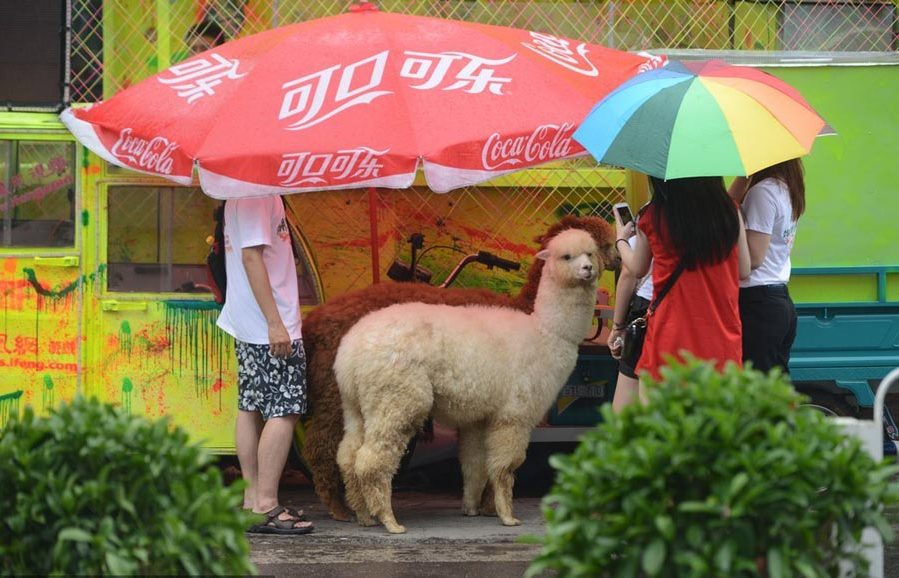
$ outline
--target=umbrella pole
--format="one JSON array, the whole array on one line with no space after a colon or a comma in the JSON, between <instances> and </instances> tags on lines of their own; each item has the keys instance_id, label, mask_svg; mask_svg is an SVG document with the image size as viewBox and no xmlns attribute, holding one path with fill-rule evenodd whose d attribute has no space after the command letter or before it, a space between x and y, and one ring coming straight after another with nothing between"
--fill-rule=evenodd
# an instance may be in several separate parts
<instances>
[{"instance_id":1,"label":"umbrella pole","mask_svg":"<svg viewBox=\"0 0 899 578\"><path fill-rule=\"evenodd\" d=\"M379 269L379 247L377 191L375 187L368 187L368 197L370 220L370 236L371 252L372 274L372 284L378 284L380 280Z\"/></svg>"}]
</instances>

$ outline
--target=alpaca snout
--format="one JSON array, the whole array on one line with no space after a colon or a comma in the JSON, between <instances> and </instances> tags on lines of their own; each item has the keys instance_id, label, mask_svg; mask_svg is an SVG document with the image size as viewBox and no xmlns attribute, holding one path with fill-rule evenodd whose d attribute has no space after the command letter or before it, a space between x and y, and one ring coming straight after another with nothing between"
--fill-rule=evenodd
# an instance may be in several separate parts
<instances>
[{"instance_id":1,"label":"alpaca snout","mask_svg":"<svg viewBox=\"0 0 899 578\"><path fill-rule=\"evenodd\" d=\"M585 280L589 280L591 281L595 279L597 274L596 268L590 263L582 265L578 272L578 278Z\"/></svg>"}]
</instances>

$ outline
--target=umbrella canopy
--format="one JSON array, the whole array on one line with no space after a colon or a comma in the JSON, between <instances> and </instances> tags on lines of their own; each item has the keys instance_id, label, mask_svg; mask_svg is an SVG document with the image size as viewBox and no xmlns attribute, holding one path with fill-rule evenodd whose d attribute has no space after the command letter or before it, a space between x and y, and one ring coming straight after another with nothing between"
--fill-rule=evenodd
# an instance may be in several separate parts
<instances>
[{"instance_id":1,"label":"umbrella canopy","mask_svg":"<svg viewBox=\"0 0 899 578\"><path fill-rule=\"evenodd\" d=\"M460 21L394 14L366 9L283 27L235 40L181 62L97 105L63 111L62 120L82 143L111 163L190 184L195 167L206 194L220 199L307 191L370 186L400 188L411 186L420 162L430 188L440 192L484 181L499 175L551 161L586 154L571 138L577 123L598 99L639 71L663 63L659 57L641 56L541 33Z\"/></svg>"},{"instance_id":2,"label":"umbrella canopy","mask_svg":"<svg viewBox=\"0 0 899 578\"><path fill-rule=\"evenodd\" d=\"M629 80L600 101L573 135L599 162L631 168L664 179L698 176L724 176L747 175L782 161L803 156L810 151L815 138L825 130L826 124L796 90L777 78L756 69L733 66L719 61L669 62L663 67L643 73Z\"/></svg>"}]
</instances>

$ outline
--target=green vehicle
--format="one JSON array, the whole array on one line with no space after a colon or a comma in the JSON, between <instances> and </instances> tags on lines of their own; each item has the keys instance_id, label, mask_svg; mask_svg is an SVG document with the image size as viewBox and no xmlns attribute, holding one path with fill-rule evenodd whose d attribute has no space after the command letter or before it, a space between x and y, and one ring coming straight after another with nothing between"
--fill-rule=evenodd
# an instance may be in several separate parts
<instances>
[{"instance_id":1,"label":"green vehicle","mask_svg":"<svg viewBox=\"0 0 899 578\"><path fill-rule=\"evenodd\" d=\"M899 119L899 58L896 53L866 54L864 62L846 53L817 53L804 59L792 53L779 59L775 53L765 53L762 69L794 85L836 130L837 136L820 138L805 161L808 209L801 220L792 257L793 270L789 288L800 316L789 369L796 388L809 396L811 404L832 415L871 416L875 392L882 378L899 364L899 166L897 126ZM615 380L616 365L601 348L586 348L563 396L563 400L582 394L610 401ZM551 423L573 427L592 423L597 400L584 397L565 405L562 411L554 411ZM896 454L899 432L889 410L885 412L886 453ZM743 60L732 52L718 55L703 51L701 57L726 57L730 63L760 65L760 56L746 53ZM666 53L673 58L697 58L696 52Z\"/></svg>"}]
</instances>

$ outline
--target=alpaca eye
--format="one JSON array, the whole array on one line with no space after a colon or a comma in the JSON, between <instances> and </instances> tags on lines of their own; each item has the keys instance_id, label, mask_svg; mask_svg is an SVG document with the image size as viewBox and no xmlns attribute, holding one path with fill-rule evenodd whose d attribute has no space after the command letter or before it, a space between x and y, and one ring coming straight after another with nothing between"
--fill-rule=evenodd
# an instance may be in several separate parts
<instances>
[{"instance_id":1,"label":"alpaca eye","mask_svg":"<svg viewBox=\"0 0 899 578\"><path fill-rule=\"evenodd\" d=\"M562 256L564 260L569 261L571 259L571 255L567 254L565 254Z\"/></svg>"},{"instance_id":2,"label":"alpaca eye","mask_svg":"<svg viewBox=\"0 0 899 578\"><path fill-rule=\"evenodd\" d=\"M591 257L593 256L593 253L592 252L588 252L587 251L586 256Z\"/></svg>"}]
</instances>

